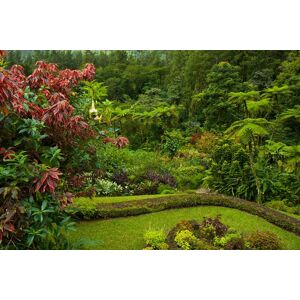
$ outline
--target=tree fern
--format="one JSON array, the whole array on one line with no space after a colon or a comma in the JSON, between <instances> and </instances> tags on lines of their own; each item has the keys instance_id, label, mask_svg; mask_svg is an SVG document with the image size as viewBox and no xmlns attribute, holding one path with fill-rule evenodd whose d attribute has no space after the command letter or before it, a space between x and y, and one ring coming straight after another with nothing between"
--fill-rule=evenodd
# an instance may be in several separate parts
<instances>
[{"instance_id":1,"label":"tree fern","mask_svg":"<svg viewBox=\"0 0 300 300\"><path fill-rule=\"evenodd\" d=\"M264 137L268 135L269 135L269 130L268 132L267 127L271 124L266 119L262 118L255 119L249 118L246 119L234 122L224 133L230 137L233 137L242 142L243 143L249 143L249 136L251 135L254 137Z\"/></svg>"},{"instance_id":2,"label":"tree fern","mask_svg":"<svg viewBox=\"0 0 300 300\"><path fill-rule=\"evenodd\" d=\"M287 110L281 114L278 120L280 121L278 122L288 123L286 122L293 121L299 123L300 123L300 105L296 105L295 107Z\"/></svg>"},{"instance_id":3,"label":"tree fern","mask_svg":"<svg viewBox=\"0 0 300 300\"><path fill-rule=\"evenodd\" d=\"M269 98L263 98L262 100L256 101L251 100L247 101L247 107L249 112L251 116L257 117L258 116L266 115L270 109L271 103Z\"/></svg>"}]
</instances>

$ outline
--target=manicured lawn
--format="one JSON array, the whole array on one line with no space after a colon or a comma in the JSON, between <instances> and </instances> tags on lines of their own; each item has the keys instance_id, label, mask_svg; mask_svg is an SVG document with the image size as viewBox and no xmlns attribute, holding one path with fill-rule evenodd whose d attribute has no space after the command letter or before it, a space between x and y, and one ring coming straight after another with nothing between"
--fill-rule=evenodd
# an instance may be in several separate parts
<instances>
[{"instance_id":1,"label":"manicured lawn","mask_svg":"<svg viewBox=\"0 0 300 300\"><path fill-rule=\"evenodd\" d=\"M279 236L282 241L284 249L300 249L300 237L299 237L272 224L259 217L234 209L221 207L206 206L186 208L168 210L139 216L123 218L117 218L105 220L87 221L78 222L77 231L72 233L70 236L71 241L75 243L81 248L80 244L84 244L84 249L142 249L144 244L143 239L144 232L150 229L163 229L167 231L178 222L181 220L188 220L192 219L199 220L206 216L211 216L222 215L222 220L225 224L242 232L247 233L258 230L268 230L273 232Z\"/></svg>"}]
</instances>

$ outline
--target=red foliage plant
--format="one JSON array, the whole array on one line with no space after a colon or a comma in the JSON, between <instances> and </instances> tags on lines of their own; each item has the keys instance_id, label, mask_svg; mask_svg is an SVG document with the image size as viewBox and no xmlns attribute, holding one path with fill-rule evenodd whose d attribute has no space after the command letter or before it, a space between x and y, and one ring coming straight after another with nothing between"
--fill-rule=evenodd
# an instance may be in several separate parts
<instances>
[{"instance_id":1,"label":"red foliage plant","mask_svg":"<svg viewBox=\"0 0 300 300\"><path fill-rule=\"evenodd\" d=\"M2 57L6 56L6 51L4 50L0 50L0 57Z\"/></svg>"},{"instance_id":2,"label":"red foliage plant","mask_svg":"<svg viewBox=\"0 0 300 300\"><path fill-rule=\"evenodd\" d=\"M190 143L195 145L198 150L204 153L208 153L216 143L218 138L214 133L206 131L202 134L198 132L195 133L191 138Z\"/></svg>"},{"instance_id":3,"label":"red foliage plant","mask_svg":"<svg viewBox=\"0 0 300 300\"><path fill-rule=\"evenodd\" d=\"M15 151L13 151L11 147L7 149L6 149L3 147L1 147L0 150L0 155L3 155L3 161L4 161L11 158L14 153L15 155Z\"/></svg>"},{"instance_id":4,"label":"red foliage plant","mask_svg":"<svg viewBox=\"0 0 300 300\"><path fill-rule=\"evenodd\" d=\"M118 148L122 148L126 147L129 143L129 142L128 138L120 136L121 137L113 138L104 138L103 141L105 143L110 143L114 145Z\"/></svg>"},{"instance_id":5,"label":"red foliage plant","mask_svg":"<svg viewBox=\"0 0 300 300\"><path fill-rule=\"evenodd\" d=\"M40 61L36 63L36 68L30 76L26 77L22 66L14 65L8 70L0 70L0 107L8 107L22 117L37 119L43 122L47 125L47 133L54 141L62 147L72 144L76 137L87 138L94 135L93 131L81 116L73 116L74 108L70 103L68 98L73 88L78 84L79 80L92 80L95 75L95 67L91 64L87 64L83 70L59 70L58 65ZM43 96L47 101L47 105L40 106L37 104L29 101L24 98L24 90L28 85L31 90L36 91L39 96Z\"/></svg>"},{"instance_id":6,"label":"red foliage plant","mask_svg":"<svg viewBox=\"0 0 300 300\"><path fill-rule=\"evenodd\" d=\"M35 192L40 191L44 193L44 192L48 191L51 193L53 193L54 192L56 187L59 180L59 176L63 174L57 170L59 169L55 168L51 168L46 171L45 171L34 181L35 185Z\"/></svg>"}]
</instances>

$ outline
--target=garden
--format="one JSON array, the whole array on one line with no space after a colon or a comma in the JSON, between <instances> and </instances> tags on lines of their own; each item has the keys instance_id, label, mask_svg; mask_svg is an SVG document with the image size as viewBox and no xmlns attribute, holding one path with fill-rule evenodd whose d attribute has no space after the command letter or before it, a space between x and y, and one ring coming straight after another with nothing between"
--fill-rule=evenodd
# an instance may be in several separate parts
<instances>
[{"instance_id":1,"label":"garden","mask_svg":"<svg viewBox=\"0 0 300 300\"><path fill-rule=\"evenodd\" d=\"M33 51L12 51L0 51L0 249L60 250L65 249L148 250L300 250L300 51L294 51Z\"/></svg>"}]
</instances>

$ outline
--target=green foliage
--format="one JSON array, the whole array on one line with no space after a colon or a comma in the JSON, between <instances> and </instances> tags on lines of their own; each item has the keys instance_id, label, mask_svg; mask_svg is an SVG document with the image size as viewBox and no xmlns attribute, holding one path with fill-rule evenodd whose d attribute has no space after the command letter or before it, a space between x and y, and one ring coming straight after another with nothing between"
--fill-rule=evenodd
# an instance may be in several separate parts
<instances>
[{"instance_id":1,"label":"green foliage","mask_svg":"<svg viewBox=\"0 0 300 300\"><path fill-rule=\"evenodd\" d=\"M160 184L157 189L157 193L162 194L173 194L177 191L175 189L168 185L164 184Z\"/></svg>"},{"instance_id":2,"label":"green foliage","mask_svg":"<svg viewBox=\"0 0 300 300\"><path fill-rule=\"evenodd\" d=\"M242 146L229 140L224 140L219 142L211 154L210 170L206 172L206 176L203 182L213 190L229 195L237 196L243 198L251 200L256 199L257 195L254 178L250 166L250 159L248 154Z\"/></svg>"},{"instance_id":3,"label":"green foliage","mask_svg":"<svg viewBox=\"0 0 300 300\"><path fill-rule=\"evenodd\" d=\"M166 242L166 236L164 232L162 231L156 231L150 230L146 232L145 231L144 238L146 244L146 248L145 249L149 248L155 250L167 250L168 248L168 246Z\"/></svg>"},{"instance_id":4,"label":"green foliage","mask_svg":"<svg viewBox=\"0 0 300 300\"><path fill-rule=\"evenodd\" d=\"M8 51L7 63L1 59L1 65L24 64L27 73L32 72L34 60L45 60L72 69L92 61L97 68L96 81L81 83L67 94L76 114L84 116L96 135L86 142L79 138L69 139L67 134L72 129L62 132L51 129L35 116L31 115L33 103L46 110L48 101L45 93L28 87L24 88L24 117L19 117L8 108L0 105L0 201L4 212L7 205L24 199L36 189L35 184L46 178L46 171L52 168L60 168L64 174L59 186L62 198L64 192L71 192L86 196L100 195L165 194L180 190L207 187L219 193L240 197L261 203L273 200L282 200L296 209L300 194L299 182L300 178L300 116L299 110L300 88L300 60L299 51L52 51L34 51L28 52ZM153 211L174 205L183 206L184 201L175 200L170 204L165 202L147 206L124 207L112 212L90 207L89 216L100 215L137 214ZM129 146L124 150L105 143L104 138L116 138L123 135L129 139ZM214 236L212 228L208 228L207 236Z\"/></svg>"},{"instance_id":5,"label":"green foliage","mask_svg":"<svg viewBox=\"0 0 300 300\"><path fill-rule=\"evenodd\" d=\"M290 206L290 204L292 203L281 200L273 200L271 201L266 203L267 206L274 209L292 214L299 215L300 215L300 206L298 205L294 206Z\"/></svg>"},{"instance_id":6,"label":"green foliage","mask_svg":"<svg viewBox=\"0 0 300 300\"><path fill-rule=\"evenodd\" d=\"M269 123L266 119L260 118L258 119L242 119L244 120L234 122L224 133L228 135L229 137L233 137L237 138L240 142L246 145L250 143L254 140L258 140L258 139L269 135L269 133L267 129L266 129L269 124Z\"/></svg>"},{"instance_id":7,"label":"green foliage","mask_svg":"<svg viewBox=\"0 0 300 300\"><path fill-rule=\"evenodd\" d=\"M257 232L250 234L247 238L247 242L249 243L249 247L252 249L257 250L277 250L281 249L281 242L279 238L273 233L268 231L257 231Z\"/></svg>"},{"instance_id":8,"label":"green foliage","mask_svg":"<svg viewBox=\"0 0 300 300\"><path fill-rule=\"evenodd\" d=\"M178 232L177 233L175 237L175 241L180 248L184 250L191 250L196 248L198 240L192 232L188 230L182 230Z\"/></svg>"},{"instance_id":9,"label":"green foliage","mask_svg":"<svg viewBox=\"0 0 300 300\"><path fill-rule=\"evenodd\" d=\"M50 147L45 149L42 154L41 157L42 157L42 161L43 163L53 167L59 167L60 165L60 161L63 160L63 156L61 153L61 149L60 149L56 146L54 147Z\"/></svg>"},{"instance_id":10,"label":"green foliage","mask_svg":"<svg viewBox=\"0 0 300 300\"><path fill-rule=\"evenodd\" d=\"M170 157L174 157L179 149L183 146L185 142L185 139L179 130L174 130L169 132L168 133L167 131L163 137L164 142L163 147L163 149Z\"/></svg>"},{"instance_id":11,"label":"green foliage","mask_svg":"<svg viewBox=\"0 0 300 300\"><path fill-rule=\"evenodd\" d=\"M66 216L64 212L62 212L56 200L50 196L46 197L37 196L37 199L30 198L23 201L23 204L27 214L25 234L25 245L26 249L67 249L71 247L65 233L75 229L75 223L71 221L70 217Z\"/></svg>"},{"instance_id":12,"label":"green foliage","mask_svg":"<svg viewBox=\"0 0 300 300\"><path fill-rule=\"evenodd\" d=\"M228 250L243 250L248 248L248 244L245 241L243 237L240 233L229 233L224 236L220 237L215 237L213 243L214 241L214 245L223 249Z\"/></svg>"},{"instance_id":13,"label":"green foliage","mask_svg":"<svg viewBox=\"0 0 300 300\"><path fill-rule=\"evenodd\" d=\"M96 179L95 186L96 194L99 196L103 195L106 196L110 196L117 195L121 194L123 189L121 186L114 182L108 181L110 180L100 179Z\"/></svg>"},{"instance_id":14,"label":"green foliage","mask_svg":"<svg viewBox=\"0 0 300 300\"><path fill-rule=\"evenodd\" d=\"M270 99L268 98L264 98L258 101L247 101L247 108L249 112L250 115L254 117L265 116L267 115L270 110Z\"/></svg>"}]
</instances>

